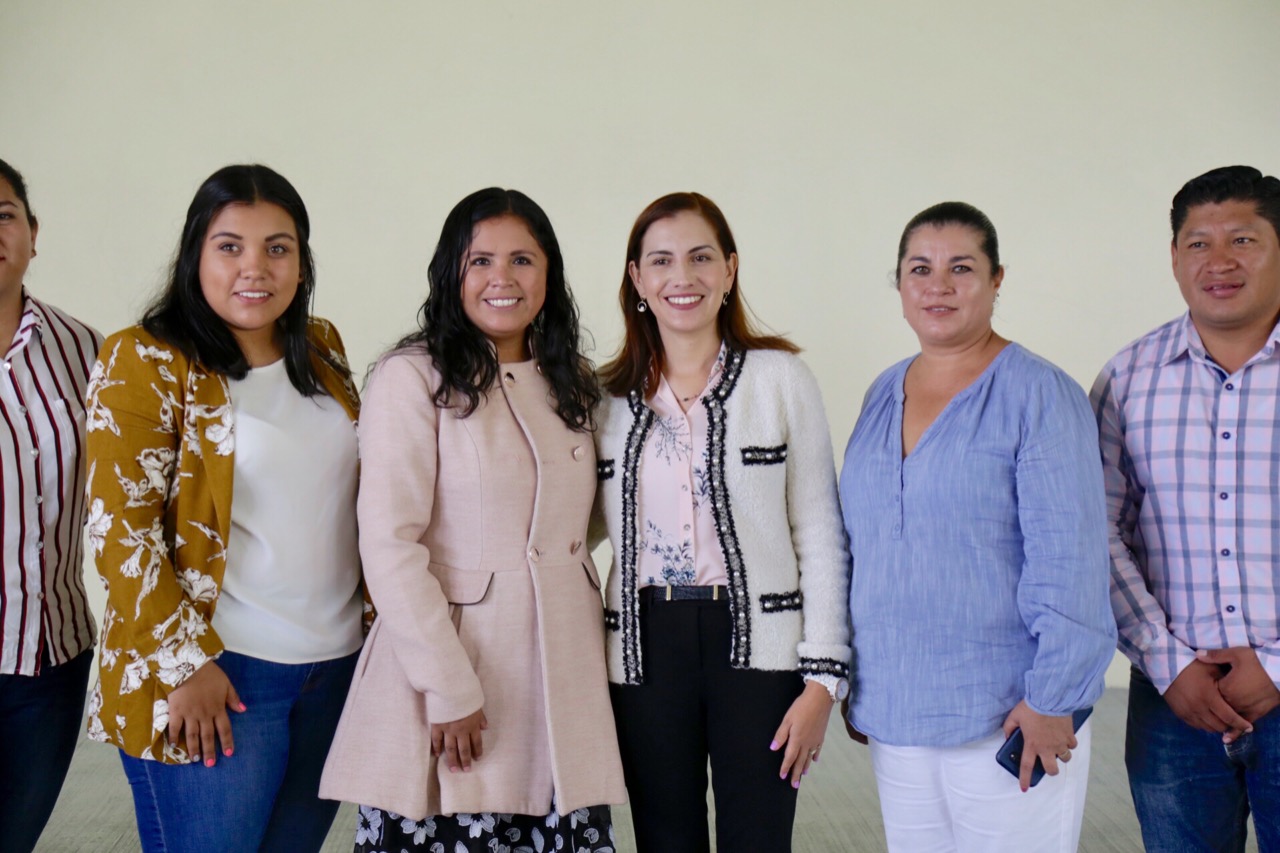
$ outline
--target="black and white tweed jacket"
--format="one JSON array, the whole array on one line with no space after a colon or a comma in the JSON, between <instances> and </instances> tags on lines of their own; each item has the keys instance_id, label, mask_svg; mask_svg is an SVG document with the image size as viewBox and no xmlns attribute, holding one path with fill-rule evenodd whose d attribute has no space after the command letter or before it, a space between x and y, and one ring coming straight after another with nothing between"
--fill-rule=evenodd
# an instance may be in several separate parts
<instances>
[{"instance_id":1,"label":"black and white tweed jacket","mask_svg":"<svg viewBox=\"0 0 1280 853\"><path fill-rule=\"evenodd\" d=\"M848 610L849 557L839 505L830 433L816 379L797 356L777 351L728 352L719 384L701 400L708 410L709 487L719 543L727 571L733 628L731 666L771 671L796 670L831 687L837 678L848 678L850 657ZM616 684L640 684L644 676L640 637L637 551L640 529L637 500L642 452L657 417L637 392L625 398L606 397L598 410L596 435L599 481L592 538L608 535L614 554L605 597L609 679Z\"/></svg>"}]
</instances>

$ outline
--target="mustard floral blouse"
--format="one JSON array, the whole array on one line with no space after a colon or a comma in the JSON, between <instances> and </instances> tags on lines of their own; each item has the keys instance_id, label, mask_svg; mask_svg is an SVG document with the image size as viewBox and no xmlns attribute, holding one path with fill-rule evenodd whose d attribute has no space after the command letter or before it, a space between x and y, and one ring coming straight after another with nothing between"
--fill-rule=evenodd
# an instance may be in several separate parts
<instances>
[{"instance_id":1,"label":"mustard floral blouse","mask_svg":"<svg viewBox=\"0 0 1280 853\"><path fill-rule=\"evenodd\" d=\"M99 676L90 699L87 735L93 740L116 745L131 756L178 764L189 762L184 748L167 743L168 694L224 649L211 623L226 565L226 545L230 531L235 430L227 380L136 326L106 338L89 380L86 409L88 541L109 598L102 622ZM313 317L309 331L317 372L326 390L356 419L359 397L346 369L345 351L336 330L326 321ZM366 595L366 617L372 615Z\"/></svg>"}]
</instances>

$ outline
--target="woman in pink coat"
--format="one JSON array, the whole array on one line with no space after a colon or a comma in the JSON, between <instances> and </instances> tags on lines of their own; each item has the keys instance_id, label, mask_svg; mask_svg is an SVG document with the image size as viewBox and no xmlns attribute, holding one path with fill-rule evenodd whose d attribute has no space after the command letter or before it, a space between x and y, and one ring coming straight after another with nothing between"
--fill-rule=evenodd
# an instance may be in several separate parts
<instances>
[{"instance_id":1,"label":"woman in pink coat","mask_svg":"<svg viewBox=\"0 0 1280 853\"><path fill-rule=\"evenodd\" d=\"M589 414L598 397L588 361L579 354L577 316L554 233L544 211L520 192L492 188L465 197L448 216L429 271L431 290L421 313L421 327L378 363L369 381L359 429L362 468L358 506L361 556L378 616L364 648L322 781L322 796L361 803L355 850L613 850L609 804L624 802L625 794L606 682L599 578L584 542L597 477Z\"/></svg>"}]
</instances>

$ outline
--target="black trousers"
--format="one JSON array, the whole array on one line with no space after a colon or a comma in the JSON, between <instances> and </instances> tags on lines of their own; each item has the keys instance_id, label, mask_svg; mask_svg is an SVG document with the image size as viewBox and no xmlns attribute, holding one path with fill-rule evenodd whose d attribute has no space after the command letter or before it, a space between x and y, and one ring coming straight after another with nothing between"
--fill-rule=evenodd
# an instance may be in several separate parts
<instances>
[{"instance_id":1,"label":"black trousers","mask_svg":"<svg viewBox=\"0 0 1280 853\"><path fill-rule=\"evenodd\" d=\"M779 776L783 753L769 750L771 741L787 710L804 689L799 673L733 669L729 665L731 625L727 600L653 601L643 593L640 614L645 681L641 686L611 685L611 695L639 853L710 853L706 801L708 757L715 800L717 849L721 853L789 853L798 792Z\"/></svg>"}]
</instances>

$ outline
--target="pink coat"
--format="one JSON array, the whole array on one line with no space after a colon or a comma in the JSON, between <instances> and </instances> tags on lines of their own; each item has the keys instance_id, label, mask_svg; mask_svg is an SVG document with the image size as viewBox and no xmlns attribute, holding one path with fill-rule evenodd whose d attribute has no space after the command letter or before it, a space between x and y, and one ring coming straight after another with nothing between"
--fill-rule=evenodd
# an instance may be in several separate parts
<instances>
[{"instance_id":1,"label":"pink coat","mask_svg":"<svg viewBox=\"0 0 1280 853\"><path fill-rule=\"evenodd\" d=\"M499 383L468 419L431 402L440 378L427 354L404 350L383 360L369 383L360 422L361 478L358 504L360 547L367 583L379 614L366 641L321 782L320 796L372 805L416 820L434 814L489 812L541 814L551 812L553 791L560 811L626 800L605 671L602 606L598 575L584 541L597 478L592 436L567 429L549 404L549 387L532 362L501 365ZM430 723L460 719L482 708L488 721L483 755L468 772L452 773L430 753Z\"/></svg>"}]
</instances>

